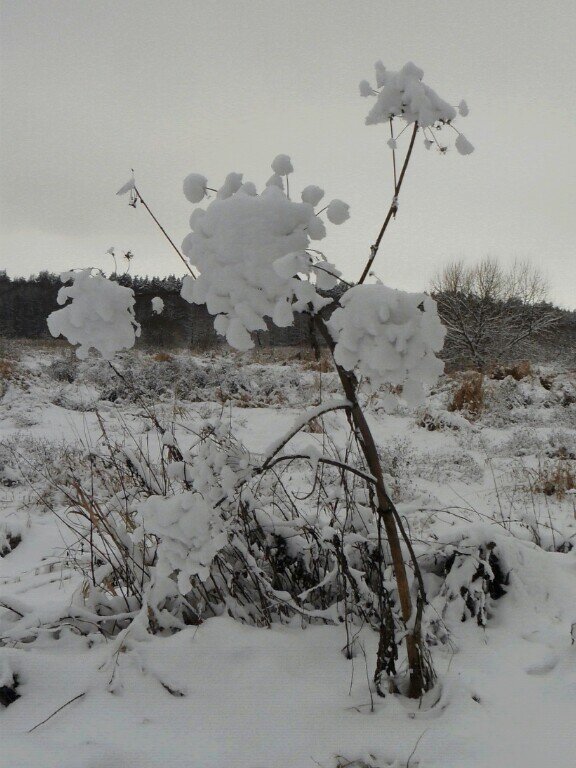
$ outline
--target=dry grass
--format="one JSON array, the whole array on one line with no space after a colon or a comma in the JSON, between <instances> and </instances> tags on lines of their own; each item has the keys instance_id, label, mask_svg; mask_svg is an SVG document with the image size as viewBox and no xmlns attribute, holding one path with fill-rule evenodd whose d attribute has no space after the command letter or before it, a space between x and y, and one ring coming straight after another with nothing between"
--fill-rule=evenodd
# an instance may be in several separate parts
<instances>
[{"instance_id":1,"label":"dry grass","mask_svg":"<svg viewBox=\"0 0 576 768\"><path fill-rule=\"evenodd\" d=\"M12 360L4 358L0 358L0 380L4 380L6 381L11 380L15 377L16 373L16 363Z\"/></svg>"},{"instance_id":2,"label":"dry grass","mask_svg":"<svg viewBox=\"0 0 576 768\"><path fill-rule=\"evenodd\" d=\"M162 363L171 362L175 359L172 354L162 351L160 351L153 355L153 360Z\"/></svg>"},{"instance_id":3,"label":"dry grass","mask_svg":"<svg viewBox=\"0 0 576 768\"><path fill-rule=\"evenodd\" d=\"M513 364L507 365L500 365L493 368L489 373L489 377L496 380L501 380L509 376L519 381L532 375L532 368L529 360L523 360Z\"/></svg>"},{"instance_id":4,"label":"dry grass","mask_svg":"<svg viewBox=\"0 0 576 768\"><path fill-rule=\"evenodd\" d=\"M560 458L555 461L549 462L542 462L535 471L534 484L534 490L547 496L554 496L558 499L563 499L568 491L576 490L576 468L573 462Z\"/></svg>"},{"instance_id":5,"label":"dry grass","mask_svg":"<svg viewBox=\"0 0 576 768\"><path fill-rule=\"evenodd\" d=\"M463 374L461 383L454 393L451 403L448 410L451 411L460 411L474 419L478 417L482 411L484 404L483 374L475 371L470 371Z\"/></svg>"}]
</instances>

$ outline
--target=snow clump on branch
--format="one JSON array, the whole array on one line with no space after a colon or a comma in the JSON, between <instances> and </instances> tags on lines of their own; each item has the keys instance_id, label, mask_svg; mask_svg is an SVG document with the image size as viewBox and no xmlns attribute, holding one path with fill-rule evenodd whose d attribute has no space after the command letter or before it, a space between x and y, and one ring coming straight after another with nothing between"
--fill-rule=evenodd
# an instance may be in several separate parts
<instances>
[{"instance_id":1,"label":"snow clump on branch","mask_svg":"<svg viewBox=\"0 0 576 768\"><path fill-rule=\"evenodd\" d=\"M321 199L323 192L319 187L308 186L303 194L303 202L294 202L284 193L281 174L286 175L293 171L289 156L277 155L272 164L275 175L260 195L249 182L242 184L240 174L230 174L225 183L230 194L218 195L205 209L195 208L190 218L191 231L181 245L184 253L201 274L196 280L186 276L182 290L182 297L191 303L206 304L208 311L215 316L214 326L218 333L225 335L230 345L239 350L248 350L254 346L249 332L268 329L264 317L269 317L276 326L287 327L294 323L294 311L317 311L331 300L318 294L317 289L326 290L334 286L340 272L314 251L308 251L310 241L322 239L326 234L325 226L314 210L314 203ZM347 204L335 199L327 206L329 220L336 224L343 223L349 216ZM205 189L204 177L194 174L194 178L201 178Z\"/></svg>"},{"instance_id":2,"label":"snow clump on branch","mask_svg":"<svg viewBox=\"0 0 576 768\"><path fill-rule=\"evenodd\" d=\"M161 314L164 309L164 300L160 297L156 296L151 299L152 310L154 314Z\"/></svg>"},{"instance_id":3,"label":"snow clump on branch","mask_svg":"<svg viewBox=\"0 0 576 768\"><path fill-rule=\"evenodd\" d=\"M329 323L329 329L336 343L334 355L336 362L347 371L356 370L368 379L374 389L382 385L403 386L402 397L411 405L419 404L424 396L424 385L433 385L443 371L444 363L433 354L442 348L446 331L439 320L436 304L433 299L423 293L410 293L390 288L381 284L353 286L340 299L341 307L334 312Z\"/></svg>"},{"instance_id":4,"label":"snow clump on branch","mask_svg":"<svg viewBox=\"0 0 576 768\"><path fill-rule=\"evenodd\" d=\"M360 84L360 94L364 97L376 96L376 102L368 114L365 121L369 125L388 123L398 116L408 124L417 123L418 127L423 129L425 133L449 125L458 135L455 147L462 154L470 154L474 147L451 125L459 113L463 118L470 112L466 103L463 99L456 108L445 101L436 92L423 82L424 72L410 61L398 71L388 71L379 60L375 65L377 90L372 88L369 82L364 79ZM446 152L446 147L441 146L433 135L434 141L442 152ZM389 143L392 149L396 149L396 142L393 137ZM428 136L425 140L427 147L431 145L431 140Z\"/></svg>"},{"instance_id":5,"label":"snow clump on branch","mask_svg":"<svg viewBox=\"0 0 576 768\"><path fill-rule=\"evenodd\" d=\"M81 359L86 359L92 347L100 352L105 359L112 359L117 351L133 347L136 337L140 335L140 326L136 321L134 315L135 300L133 290L105 278L101 273L94 274L92 268L63 272L60 277L63 283L72 282L59 289L57 303L63 306L69 298L72 302L50 314L47 321L50 332L54 337L64 335L70 343L79 345L76 354Z\"/></svg>"}]
</instances>

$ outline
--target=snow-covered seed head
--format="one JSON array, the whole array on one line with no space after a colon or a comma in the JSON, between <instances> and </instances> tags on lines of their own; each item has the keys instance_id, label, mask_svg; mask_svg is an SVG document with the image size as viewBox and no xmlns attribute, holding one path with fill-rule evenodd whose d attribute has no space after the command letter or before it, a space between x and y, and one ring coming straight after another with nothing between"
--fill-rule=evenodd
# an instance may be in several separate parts
<instances>
[{"instance_id":1,"label":"snow-covered seed head","mask_svg":"<svg viewBox=\"0 0 576 768\"><path fill-rule=\"evenodd\" d=\"M450 126L459 114L463 118L470 112L464 99L460 102L457 109L439 96L436 92L423 82L424 72L412 62L408 62L398 71L388 71L380 61L375 64L377 90L372 89L369 82L365 80L360 83L360 94L366 97L374 94L376 101L366 118L366 125L388 123L396 118L400 118L408 124L415 124L423 130L435 129L440 130L446 126ZM474 147L464 138L456 141L456 148L462 154L470 154ZM392 138L387 143L393 149L397 148L396 139ZM431 144L427 140L426 147L430 148Z\"/></svg>"},{"instance_id":2,"label":"snow-covered seed head","mask_svg":"<svg viewBox=\"0 0 576 768\"><path fill-rule=\"evenodd\" d=\"M356 371L368 379L372 387L386 385L403 387L403 399L414 405L423 398L424 386L433 386L443 369L443 362L434 354L441 350L446 332L440 321L435 302L427 295L399 291L380 284L370 285L358 285L351 288L340 298L340 307L333 314L328 324L330 332L336 344L334 352L335 361L346 370Z\"/></svg>"},{"instance_id":3,"label":"snow-covered seed head","mask_svg":"<svg viewBox=\"0 0 576 768\"><path fill-rule=\"evenodd\" d=\"M241 174L229 174L222 188L205 209L196 208L190 217L190 232L182 242L182 251L199 273L197 279L185 277L181 295L187 301L206 305L209 313L214 316L214 327L235 349L246 350L253 346L250 332L267 329L266 318L271 318L273 324L283 327L293 324L295 312L316 312L332 300L317 292L334 287L340 273L316 251L307 252L311 242L326 237L325 223L314 213L314 207L324 195L323 189L311 184L302 191L302 202L291 201L284 190L284 176L293 169L289 157L280 155L273 162L274 173L261 193L250 183L242 183ZM333 200L327 207L327 217L332 223L339 224L349 218L349 206L340 200ZM205 192L206 178L192 175L192 193L198 197Z\"/></svg>"},{"instance_id":4,"label":"snow-covered seed head","mask_svg":"<svg viewBox=\"0 0 576 768\"><path fill-rule=\"evenodd\" d=\"M278 154L274 159L271 164L272 169L274 173L280 176L284 176L289 174L293 172L294 170L289 156L284 154Z\"/></svg>"},{"instance_id":5,"label":"snow-covered seed head","mask_svg":"<svg viewBox=\"0 0 576 768\"><path fill-rule=\"evenodd\" d=\"M196 204L202 201L206 195L207 180L206 177L201 174L191 173L184 179L183 186L183 191L185 196L191 203Z\"/></svg>"},{"instance_id":6,"label":"snow-covered seed head","mask_svg":"<svg viewBox=\"0 0 576 768\"><path fill-rule=\"evenodd\" d=\"M232 172L227 175L223 186L218 191L216 196L220 199L225 199L231 196L241 188L243 181L243 174Z\"/></svg>"},{"instance_id":7,"label":"snow-covered seed head","mask_svg":"<svg viewBox=\"0 0 576 768\"><path fill-rule=\"evenodd\" d=\"M384 87L386 76L386 69L381 60L380 60L375 63L374 68L375 70L376 84L378 88Z\"/></svg>"},{"instance_id":8,"label":"snow-covered seed head","mask_svg":"<svg viewBox=\"0 0 576 768\"><path fill-rule=\"evenodd\" d=\"M456 150L462 155L466 155L471 154L474 150L473 146L466 138L463 134L459 134L455 142Z\"/></svg>"},{"instance_id":9,"label":"snow-covered seed head","mask_svg":"<svg viewBox=\"0 0 576 768\"><path fill-rule=\"evenodd\" d=\"M367 80L362 80L359 84L359 89L361 97L368 97L374 94L374 90L370 84Z\"/></svg>"},{"instance_id":10,"label":"snow-covered seed head","mask_svg":"<svg viewBox=\"0 0 576 768\"><path fill-rule=\"evenodd\" d=\"M350 206L344 202L338 199L333 199L327 206L326 214L330 222L337 225L344 223L350 216L349 212Z\"/></svg>"},{"instance_id":11,"label":"snow-covered seed head","mask_svg":"<svg viewBox=\"0 0 576 768\"><path fill-rule=\"evenodd\" d=\"M284 183L281 175L274 173L267 181L265 186L267 187L274 186L282 190L284 189Z\"/></svg>"},{"instance_id":12,"label":"snow-covered seed head","mask_svg":"<svg viewBox=\"0 0 576 768\"><path fill-rule=\"evenodd\" d=\"M324 190L319 187L315 185L309 185L302 190L301 197L302 201L311 205L314 207L320 202L324 195Z\"/></svg>"}]
</instances>

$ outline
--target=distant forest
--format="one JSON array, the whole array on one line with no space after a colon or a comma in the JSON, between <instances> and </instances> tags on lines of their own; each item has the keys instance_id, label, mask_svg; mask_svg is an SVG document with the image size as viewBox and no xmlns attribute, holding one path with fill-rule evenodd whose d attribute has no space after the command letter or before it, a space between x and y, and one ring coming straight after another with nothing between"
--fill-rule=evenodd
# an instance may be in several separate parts
<instances>
[{"instance_id":1,"label":"distant forest","mask_svg":"<svg viewBox=\"0 0 576 768\"><path fill-rule=\"evenodd\" d=\"M111 277L121 284L133 288L136 300L135 313L143 331L136 345L141 348L189 348L200 351L212 348L224 343L224 339L215 333L212 319L203 305L191 305L180 297L182 279L173 275L162 278L125 275ZM49 314L58 308L57 293L62 284L58 275L46 272L27 278L9 278L5 272L0 271L0 338L51 339L46 320ZM556 309L547 304L541 306L544 311L553 310L558 318L547 334L537 334L520 348L509 350L512 358L528 357L534 361L562 360L576 366L576 312ZM311 334L309 317L297 314L294 326L282 329L270 325L270 331L255 334L255 344L263 346L310 346ZM462 366L470 363L460 354L456 338L449 332L442 355L446 361ZM156 295L164 301L164 311L160 314L153 313L152 300ZM443 301L439 301L440 316L446 322L443 316ZM438 299L445 294L434 295Z\"/></svg>"},{"instance_id":2,"label":"distant forest","mask_svg":"<svg viewBox=\"0 0 576 768\"><path fill-rule=\"evenodd\" d=\"M111 277L121 284L133 288L136 300L135 309L136 318L142 327L142 333L137 343L140 347L168 348L189 347L200 350L212 348L225 341L214 332L212 319L204 306L190 304L180 297L182 279L173 275L162 278L125 275ZM46 319L51 312L58 308L57 293L62 284L58 275L46 271L28 278L9 278L5 271L0 271L0 337L9 338L44 339L51 338L47 325ZM283 329L272 327L270 332L258 332L256 343L265 346L299 346L310 341L310 330L307 317L300 315L293 327ZM153 313L152 298L156 296L164 300L164 311L160 314Z\"/></svg>"}]
</instances>

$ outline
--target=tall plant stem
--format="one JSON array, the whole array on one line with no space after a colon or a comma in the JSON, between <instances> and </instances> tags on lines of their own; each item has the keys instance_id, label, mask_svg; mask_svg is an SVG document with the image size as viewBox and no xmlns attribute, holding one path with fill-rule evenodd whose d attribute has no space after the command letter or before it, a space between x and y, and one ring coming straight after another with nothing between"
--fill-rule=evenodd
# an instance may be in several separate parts
<instances>
[{"instance_id":1,"label":"tall plant stem","mask_svg":"<svg viewBox=\"0 0 576 768\"><path fill-rule=\"evenodd\" d=\"M170 244L190 274L195 279L197 277L190 265L154 214L140 193L137 187L134 187L134 191L138 199L149 214Z\"/></svg>"},{"instance_id":2,"label":"tall plant stem","mask_svg":"<svg viewBox=\"0 0 576 768\"><path fill-rule=\"evenodd\" d=\"M376 240L370 249L370 256L359 280L358 285L364 282L370 271L375 258L378 252L379 247L390 221L396 213L398 209L398 198L407 168L412 155L416 136L419 127L417 122L415 122L410 142L401 171L395 186L393 199L385 219Z\"/></svg>"},{"instance_id":3,"label":"tall plant stem","mask_svg":"<svg viewBox=\"0 0 576 768\"><path fill-rule=\"evenodd\" d=\"M358 401L358 382L353 372L346 371L334 361L346 397L350 404L348 412L360 439L360 445L370 472L375 480L376 496L378 504L377 510L385 529L389 546L397 585L403 623L408 626L412 617L412 603L406 569L401 546L397 521L398 513L385 488L382 469L375 441L363 411ZM412 628L408 631L406 642L410 681L408 695L412 698L420 698L432 681L431 675L427 673L424 661L419 616L417 616ZM316 314L314 319L319 332L326 342L331 352L334 352L335 344L323 318Z\"/></svg>"}]
</instances>

